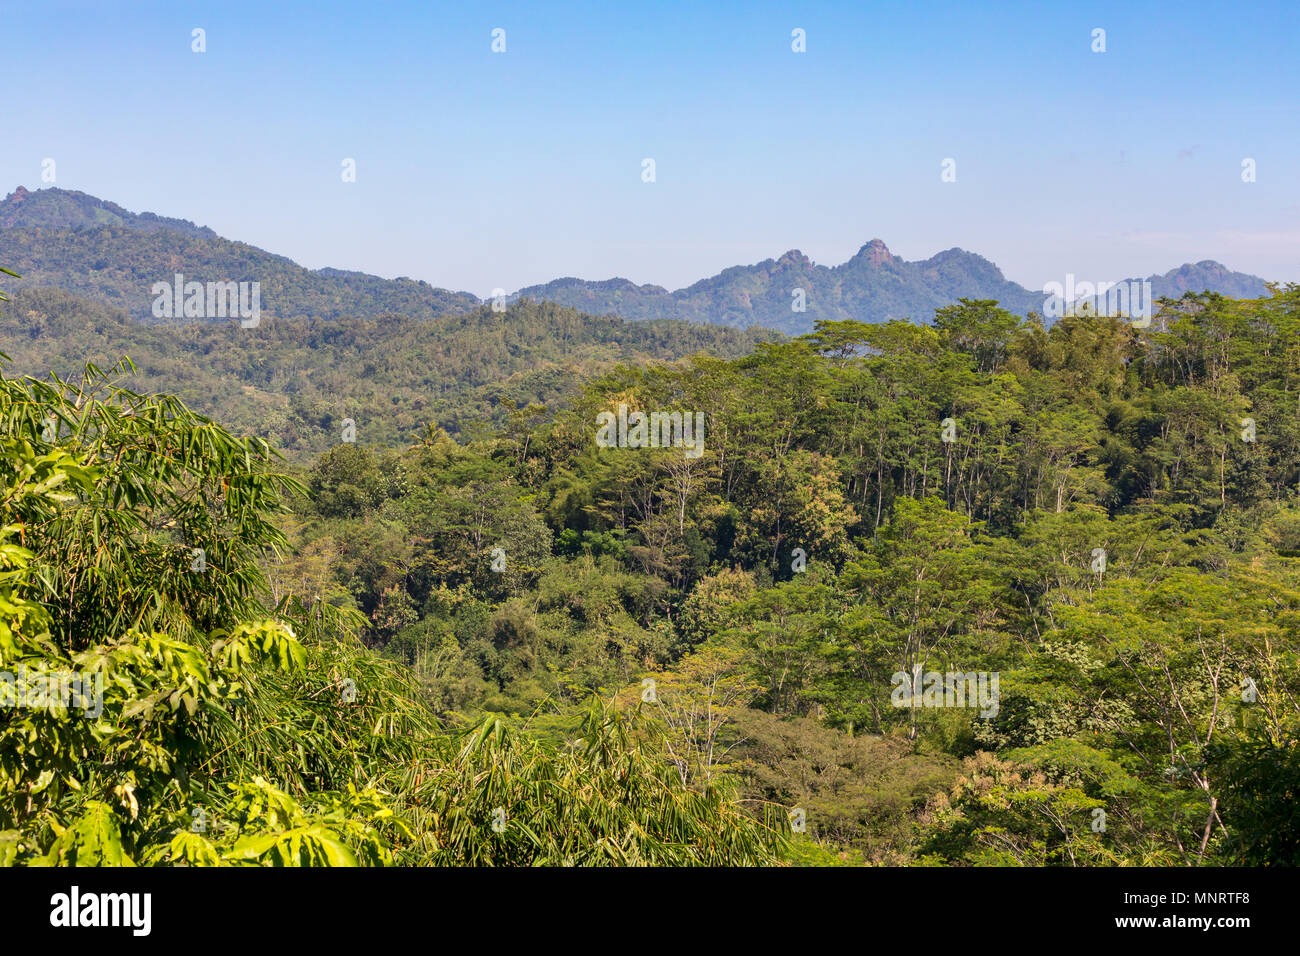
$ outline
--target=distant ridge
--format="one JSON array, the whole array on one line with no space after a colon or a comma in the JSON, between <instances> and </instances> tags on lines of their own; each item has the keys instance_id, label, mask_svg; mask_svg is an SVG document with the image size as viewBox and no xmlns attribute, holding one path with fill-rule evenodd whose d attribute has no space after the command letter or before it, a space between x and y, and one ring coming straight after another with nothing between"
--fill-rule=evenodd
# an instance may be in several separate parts
<instances>
[{"instance_id":1,"label":"distant ridge","mask_svg":"<svg viewBox=\"0 0 1300 956\"><path fill-rule=\"evenodd\" d=\"M426 319L464 312L482 304L475 295L432 287L425 282L404 278L391 280L359 272L334 269L308 270L289 259L246 244L219 237L214 231L185 220L129 212L116 204L79 192L54 188L30 191L20 187L0 203L0 261L24 278L10 282L12 288L56 287L123 309L135 319L152 323L152 283L171 280L178 271L191 281L260 281L263 316L324 318L371 317L392 313Z\"/></svg>"},{"instance_id":2,"label":"distant ridge","mask_svg":"<svg viewBox=\"0 0 1300 956\"><path fill-rule=\"evenodd\" d=\"M1006 309L1022 315L1044 311L1045 295L1007 279L992 261L956 247L912 263L893 255L882 240L874 238L845 263L829 267L815 264L797 249L750 266L737 266L673 292L656 285L637 285L621 277L592 283L568 277L519 290L516 296L556 302L594 313L612 313L631 320L658 317L717 322L742 328L757 324L793 335L809 332L817 319L879 321L900 318L929 321L934 311L963 297L995 299ZM1178 297L1188 291L1212 291L1237 297L1254 298L1269 294L1263 278L1232 271L1209 259L1148 277L1153 297ZM805 312L794 311L796 288L803 291Z\"/></svg>"},{"instance_id":3,"label":"distant ridge","mask_svg":"<svg viewBox=\"0 0 1300 956\"><path fill-rule=\"evenodd\" d=\"M388 279L338 268L306 269L288 258L218 236L214 231L186 220L130 212L116 204L80 192L51 188L31 192L20 186L0 204L0 262L23 275L11 287L56 287L122 308L137 320L153 322L151 286L180 272L190 281L260 281L263 315L331 319L399 314L426 319L464 312L483 304L475 295L435 287L409 278ZM668 318L745 328L759 326L795 335L811 331L816 319L875 321L894 319L931 320L934 311L963 297L993 299L1018 315L1044 311L1045 295L1007 279L995 264L972 252L953 247L919 262L897 258L879 238L867 242L846 262L830 267L816 264L797 249L746 267L738 264L677 291L618 278L596 281L567 277L524 288L508 298L555 302L587 313L636 320ZM1206 260L1148 277L1154 298L1208 290L1244 299L1268 295L1265 280Z\"/></svg>"},{"instance_id":4,"label":"distant ridge","mask_svg":"<svg viewBox=\"0 0 1300 956\"><path fill-rule=\"evenodd\" d=\"M116 204L80 192L50 188L33 193L20 186L0 206L0 229L42 228L83 230L107 226L122 226L143 232L169 231L207 239L219 238L215 231L186 220L163 217L150 213L133 214Z\"/></svg>"}]
</instances>

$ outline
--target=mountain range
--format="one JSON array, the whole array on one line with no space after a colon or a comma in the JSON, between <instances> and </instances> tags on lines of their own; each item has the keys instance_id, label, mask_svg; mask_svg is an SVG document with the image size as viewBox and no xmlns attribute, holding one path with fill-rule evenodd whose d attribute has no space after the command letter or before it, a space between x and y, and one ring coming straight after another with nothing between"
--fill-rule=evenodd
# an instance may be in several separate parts
<instances>
[{"instance_id":1,"label":"mountain range","mask_svg":"<svg viewBox=\"0 0 1300 956\"><path fill-rule=\"evenodd\" d=\"M845 263L829 267L815 264L798 250L749 266L736 266L673 293L658 285L636 285L622 278L593 283L569 277L520 290L516 296L555 302L596 314L613 313L627 319L673 318L743 327L758 325L794 335L810 332L816 319L875 321L894 319L929 320L935 310L962 298L996 299L1004 308L1021 315L1044 311L1045 295L1006 279L994 263L976 254L955 247L922 261L907 261L892 254L882 240L874 238ZM1153 297L1179 297L1187 291L1212 291L1240 298L1256 298L1269 295L1264 279L1230 270L1216 261L1206 260L1147 277ZM796 289L801 291L803 311L796 311Z\"/></svg>"},{"instance_id":2,"label":"mountain range","mask_svg":"<svg viewBox=\"0 0 1300 956\"><path fill-rule=\"evenodd\" d=\"M331 268L310 271L289 259L219 235L190 221L129 212L116 204L79 192L53 188L29 191L20 186L0 204L0 263L24 276L10 286L59 288L121 308L140 321L154 322L152 285L181 273L190 281L259 281L263 315L320 319L371 318L391 313L425 320L465 312L484 303L474 295L440 288L409 278L390 279ZM817 319L879 321L901 317L927 322L935 310L963 297L995 299L1014 313L1043 312L1045 295L1007 279L992 261L955 247L924 260L908 261L893 255L881 239L872 239L845 263L829 267L816 264L796 249L752 265L737 265L676 291L617 278L597 282L568 277L522 289L508 298L555 302L594 315L616 315L627 320L676 319L744 328L759 326L789 334L808 333ZM1177 297L1188 291L1213 291L1242 299L1268 295L1265 280L1206 260L1147 277L1153 297Z\"/></svg>"}]
</instances>

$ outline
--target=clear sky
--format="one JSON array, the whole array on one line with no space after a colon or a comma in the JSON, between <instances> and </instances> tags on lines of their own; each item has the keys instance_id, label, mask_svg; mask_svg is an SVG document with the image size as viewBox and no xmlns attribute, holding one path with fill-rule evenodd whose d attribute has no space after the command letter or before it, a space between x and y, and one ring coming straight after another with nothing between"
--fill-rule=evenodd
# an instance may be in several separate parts
<instances>
[{"instance_id":1,"label":"clear sky","mask_svg":"<svg viewBox=\"0 0 1300 956\"><path fill-rule=\"evenodd\" d=\"M42 160L55 159L56 186L85 191L131 209L185 218L303 263L414 277L484 296L562 276L623 277L677 288L731 265L756 262L796 247L822 265L839 264L876 236L908 260L956 246L980 253L1031 289L1072 274L1090 281L1145 275L1206 258L1271 279L1300 282L1300 2L864 2L460 3L84 2L0 2L0 192L41 186ZM206 30L206 53L190 50L195 27ZM356 159L356 183L342 182L343 159ZM1241 181L1244 158L1256 161L1256 183ZM1105 29L1106 53L1092 52L1094 28ZM494 28L505 29L506 52L491 50ZM654 158L656 182L641 181L644 158ZM806 53L791 51L795 28L806 32ZM955 159L956 182L940 181L946 158Z\"/></svg>"}]
</instances>

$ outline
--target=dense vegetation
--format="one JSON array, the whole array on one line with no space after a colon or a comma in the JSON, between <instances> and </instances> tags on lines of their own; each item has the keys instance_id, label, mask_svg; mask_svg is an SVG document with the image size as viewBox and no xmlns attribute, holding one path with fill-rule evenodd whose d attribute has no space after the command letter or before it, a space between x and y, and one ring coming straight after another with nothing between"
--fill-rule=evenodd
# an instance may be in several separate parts
<instances>
[{"instance_id":1,"label":"dense vegetation","mask_svg":"<svg viewBox=\"0 0 1300 956\"><path fill-rule=\"evenodd\" d=\"M589 376L563 409L527 408L454 438L431 417L414 438L359 428L292 475L262 439L238 439L170 397L146 397L96 367L71 380L1 380L0 667L103 673L103 715L50 706L0 710L0 858L8 862L269 863L857 863L1074 865L1295 863L1300 762L1300 288L1254 302L1202 294L1167 303L1148 329L1085 314L1045 328L978 299L938 310L933 324L824 322L802 340L759 342L750 355L616 366ZM705 413L704 449L599 447L597 414L618 408ZM898 707L893 675L916 670L998 675L994 712L959 706Z\"/></svg>"},{"instance_id":2,"label":"dense vegetation","mask_svg":"<svg viewBox=\"0 0 1300 956\"><path fill-rule=\"evenodd\" d=\"M770 862L780 844L779 816L767 827L734 804L723 787L691 791L635 742L620 717L595 709L563 750L545 749L489 720L459 736L434 721L405 670L369 655L354 640L351 615L289 596L272 609L258 599L264 583L253 558L282 540L266 520L291 482L264 470L269 451L261 442L236 440L169 399L151 399L101 384L93 373L82 385L0 381L3 531L0 558L0 666L29 683L67 673L98 675L103 691L97 708L46 699L6 708L0 718L0 862L40 864L334 865L400 863L517 865L732 864Z\"/></svg>"},{"instance_id":3,"label":"dense vegetation","mask_svg":"<svg viewBox=\"0 0 1300 956\"><path fill-rule=\"evenodd\" d=\"M688 787L736 779L749 797L800 809L808 832L795 846L807 859L1044 864L1295 862L1300 594L1300 293L1293 289L1254 303L1203 294L1168 303L1147 330L1116 319L1072 315L1047 330L979 300L939 310L933 325L824 323L807 339L769 344L734 362L700 356L673 367L621 368L590 382L569 409L534 426L520 420L487 439L458 443L435 431L405 451L341 443L314 462L287 530L298 551L271 571L273 590L305 593L366 615L368 644L411 667L432 707L447 720L505 714L543 741L571 734L591 694L652 706L668 726L663 755ZM596 447L596 415L621 403L632 409L707 411L706 450L698 459L674 449ZM991 716L964 707L894 707L892 675L914 670L998 674L1000 703Z\"/></svg>"},{"instance_id":4,"label":"dense vegetation","mask_svg":"<svg viewBox=\"0 0 1300 956\"><path fill-rule=\"evenodd\" d=\"M548 303L517 302L501 313L484 306L461 315L422 320L393 315L328 321L265 319L254 329L232 321L169 327L141 325L120 311L58 290L30 289L14 293L12 306L0 312L0 350L11 356L13 372L43 377L52 371L65 377L78 375L88 361L107 368L126 354L139 371L130 384L135 390L171 394L240 434L263 437L289 458L308 457L340 440L345 418L354 420L359 442L393 445L410 442L433 422L455 435L504 421L517 410L563 404L582 379L618 364L671 360L699 351L735 358L776 333L750 332L671 321L633 323L584 315Z\"/></svg>"},{"instance_id":5,"label":"dense vegetation","mask_svg":"<svg viewBox=\"0 0 1300 956\"><path fill-rule=\"evenodd\" d=\"M170 397L148 397L114 384L112 372L90 367L78 381L0 380L0 667L8 694L0 711L0 863L9 864L351 865L392 863L506 865L740 864L773 862L783 843L784 813L738 805L725 782L706 790L686 788L646 744L656 738L654 722L594 705L563 747L546 747L490 719L466 728L441 723L425 705L409 670L366 651L356 639L357 615L307 595L272 596L259 562L279 553L286 541L273 522L287 495L306 490L277 470L270 446L258 439L238 439Z\"/></svg>"}]
</instances>

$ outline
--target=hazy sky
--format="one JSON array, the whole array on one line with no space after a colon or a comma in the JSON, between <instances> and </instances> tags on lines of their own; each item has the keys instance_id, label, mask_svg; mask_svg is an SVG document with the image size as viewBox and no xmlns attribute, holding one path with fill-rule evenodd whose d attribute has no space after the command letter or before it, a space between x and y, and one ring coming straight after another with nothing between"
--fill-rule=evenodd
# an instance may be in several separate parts
<instances>
[{"instance_id":1,"label":"hazy sky","mask_svg":"<svg viewBox=\"0 0 1300 956\"><path fill-rule=\"evenodd\" d=\"M42 160L54 158L57 183L142 211L185 218L303 263L417 278L482 295L570 275L682 286L733 264L749 264L797 247L820 264L838 264L875 236L908 260L958 246L991 258L1008 277L1035 289L1070 272L1089 281L1145 275L1206 258L1272 279L1300 282L1300 2L940 3L471 3L69 2L0 3L0 192L42 186ZM356 183L342 182L343 159L356 159ZM206 53L191 52L195 27L206 30ZM1256 183L1241 181L1244 158L1256 160ZM656 182L641 181L644 158L655 159ZM491 50L493 29L505 29L505 53ZM1092 52L1094 28L1105 29L1106 52ZM795 28L806 32L806 53L791 51ZM955 159L956 182L940 181L946 158Z\"/></svg>"}]
</instances>

